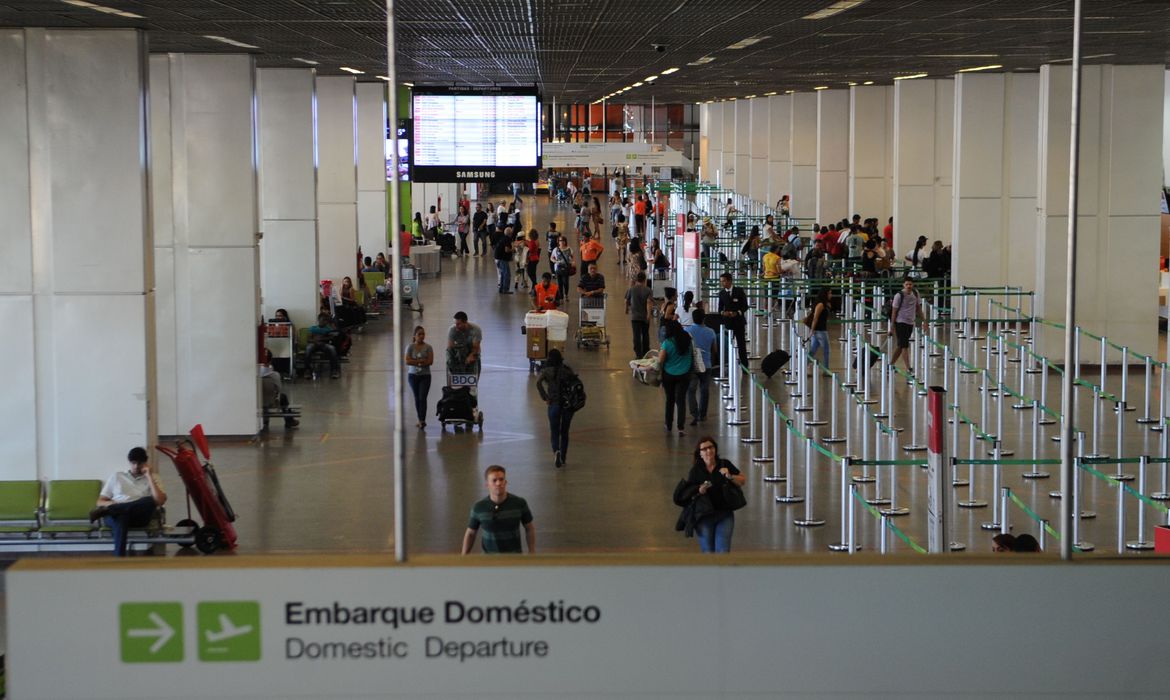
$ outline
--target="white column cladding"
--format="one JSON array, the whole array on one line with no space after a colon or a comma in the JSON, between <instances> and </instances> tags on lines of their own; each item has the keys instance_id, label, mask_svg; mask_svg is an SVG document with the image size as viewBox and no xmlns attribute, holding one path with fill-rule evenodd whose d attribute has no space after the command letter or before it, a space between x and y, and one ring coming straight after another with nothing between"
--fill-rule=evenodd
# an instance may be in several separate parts
<instances>
[{"instance_id":1,"label":"white column cladding","mask_svg":"<svg viewBox=\"0 0 1170 700\"><path fill-rule=\"evenodd\" d=\"M389 254L387 228L387 194L385 154L387 121L386 114L386 84L380 81L376 83L358 83L356 87L357 101L357 179L358 183L357 210L358 241L364 255L372 257L381 251ZM454 205L448 218L455 218Z\"/></svg>"},{"instance_id":2,"label":"white column cladding","mask_svg":"<svg viewBox=\"0 0 1170 700\"><path fill-rule=\"evenodd\" d=\"M794 218L811 219L816 217L817 189L817 98L815 93L794 93L792 97L791 138L791 213Z\"/></svg>"},{"instance_id":3,"label":"white column cladding","mask_svg":"<svg viewBox=\"0 0 1170 700\"><path fill-rule=\"evenodd\" d=\"M259 386L256 369L256 329L259 316L258 216L256 166L254 61L247 55L169 54L152 57L152 192L156 209L172 216L158 240L156 277L159 299L157 314L161 353L171 352L159 362L160 434L184 434L197 422L211 435L248 435L258 430Z\"/></svg>"},{"instance_id":4,"label":"white column cladding","mask_svg":"<svg viewBox=\"0 0 1170 700\"><path fill-rule=\"evenodd\" d=\"M775 203L769 201L768 154L768 145L770 137L770 98L753 98L748 102L751 115L750 122L751 126L749 156L749 167L750 189L748 193L753 200L766 204Z\"/></svg>"},{"instance_id":5,"label":"white column cladding","mask_svg":"<svg viewBox=\"0 0 1170 700\"><path fill-rule=\"evenodd\" d=\"M773 207L784 194L791 194L791 143L792 95L778 95L765 98L770 101L770 117L768 125L769 134L767 160L768 176L768 192L763 202Z\"/></svg>"},{"instance_id":6,"label":"white column cladding","mask_svg":"<svg viewBox=\"0 0 1170 700\"><path fill-rule=\"evenodd\" d=\"M735 190L737 181L736 158L736 118L737 114L735 100L722 103L722 164L723 170L721 188L728 190Z\"/></svg>"},{"instance_id":7,"label":"white column cladding","mask_svg":"<svg viewBox=\"0 0 1170 700\"><path fill-rule=\"evenodd\" d=\"M849 92L845 90L823 90L816 93L817 101L817 193L816 218L822 222L834 221L851 216L848 209L849 121Z\"/></svg>"},{"instance_id":8,"label":"white column cladding","mask_svg":"<svg viewBox=\"0 0 1170 700\"><path fill-rule=\"evenodd\" d=\"M312 69L263 68L257 71L259 170L262 239L259 243L263 318L271 318L278 307L286 309L297 328L315 323L319 296L318 279L316 132L314 125L315 73Z\"/></svg>"},{"instance_id":9,"label":"white column cladding","mask_svg":"<svg viewBox=\"0 0 1170 700\"><path fill-rule=\"evenodd\" d=\"M1158 353L1157 302L1160 217L1157 190L1161 169L1164 66L1094 66L1083 67L1082 82L1081 137L1078 225L1077 323L1139 353ZM1068 212L1069 131L1071 103L1071 67L1045 65L1040 72L1038 153L1037 314L1052 320L1064 319ZM1064 358L1061 336L1046 329L1041 335L1042 351L1059 361Z\"/></svg>"},{"instance_id":10,"label":"white column cladding","mask_svg":"<svg viewBox=\"0 0 1170 700\"><path fill-rule=\"evenodd\" d=\"M919 235L924 235L931 240L940 239L949 244L951 237L951 188L953 152L954 89L952 80L916 80L899 80L894 87L895 103L893 213L895 220L895 250L900 257L910 251Z\"/></svg>"},{"instance_id":11,"label":"white column cladding","mask_svg":"<svg viewBox=\"0 0 1170 700\"><path fill-rule=\"evenodd\" d=\"M353 277L356 273L357 229L357 160L355 80L351 77L330 76L317 78L317 117L318 163L319 272L321 279L331 279L338 285L345 276Z\"/></svg>"},{"instance_id":12,"label":"white column cladding","mask_svg":"<svg viewBox=\"0 0 1170 700\"><path fill-rule=\"evenodd\" d=\"M1012 285L1035 290L1036 186L1036 150L1038 83L1037 74L958 74L955 79L955 112L952 279L957 284L972 286Z\"/></svg>"},{"instance_id":13,"label":"white column cladding","mask_svg":"<svg viewBox=\"0 0 1170 700\"><path fill-rule=\"evenodd\" d=\"M698 181L710 181L709 140L710 116L710 105L703 104L698 106L699 122L699 133L698 162L694 164Z\"/></svg>"},{"instance_id":14,"label":"white column cladding","mask_svg":"<svg viewBox=\"0 0 1170 700\"><path fill-rule=\"evenodd\" d=\"M707 165L706 176L707 181L720 187L722 181L722 172L723 126L722 122L724 109L722 103L713 103L707 106L709 122L708 131L708 149L709 161Z\"/></svg>"},{"instance_id":15,"label":"white column cladding","mask_svg":"<svg viewBox=\"0 0 1170 700\"><path fill-rule=\"evenodd\" d=\"M103 478L131 445L148 446L153 436L153 331L149 279L151 263L146 174L142 158L146 148L145 82L146 36L134 30L77 30L5 29L0 33L0 194L0 319L7 337L0 354L5 373L4 389L0 394L0 479Z\"/></svg>"},{"instance_id":16,"label":"white column cladding","mask_svg":"<svg viewBox=\"0 0 1170 700\"><path fill-rule=\"evenodd\" d=\"M851 213L860 213L863 218L877 217L884 226L892 211L893 163L892 123L893 91L892 86L855 86L850 89L849 203L848 208Z\"/></svg>"},{"instance_id":17,"label":"white column cladding","mask_svg":"<svg viewBox=\"0 0 1170 700\"><path fill-rule=\"evenodd\" d=\"M1170 70L1167 70L1164 75L1163 130L1162 169L1162 178L1163 186L1170 186Z\"/></svg>"},{"instance_id":18,"label":"white column cladding","mask_svg":"<svg viewBox=\"0 0 1170 700\"><path fill-rule=\"evenodd\" d=\"M751 154L752 128L750 100L741 100L735 101L735 184L733 188L738 194L748 196L751 189Z\"/></svg>"}]
</instances>

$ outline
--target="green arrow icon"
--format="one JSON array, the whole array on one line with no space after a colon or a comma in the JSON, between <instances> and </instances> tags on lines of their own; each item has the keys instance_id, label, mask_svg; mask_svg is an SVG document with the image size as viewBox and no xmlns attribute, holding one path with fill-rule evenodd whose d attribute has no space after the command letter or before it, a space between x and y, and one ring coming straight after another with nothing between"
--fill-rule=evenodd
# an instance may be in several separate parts
<instances>
[{"instance_id":1,"label":"green arrow icon","mask_svg":"<svg viewBox=\"0 0 1170 700\"><path fill-rule=\"evenodd\" d=\"M202 602L197 605L198 639L199 660L207 662L246 661L259 661L261 654L260 629L260 607L257 601L218 601L214 602Z\"/></svg>"},{"instance_id":2,"label":"green arrow icon","mask_svg":"<svg viewBox=\"0 0 1170 700\"><path fill-rule=\"evenodd\" d=\"M149 603L125 603L120 606L120 626L121 658L124 663L143 663L180 662L183 658L183 635L182 604L175 602L153 602Z\"/></svg>"}]
</instances>

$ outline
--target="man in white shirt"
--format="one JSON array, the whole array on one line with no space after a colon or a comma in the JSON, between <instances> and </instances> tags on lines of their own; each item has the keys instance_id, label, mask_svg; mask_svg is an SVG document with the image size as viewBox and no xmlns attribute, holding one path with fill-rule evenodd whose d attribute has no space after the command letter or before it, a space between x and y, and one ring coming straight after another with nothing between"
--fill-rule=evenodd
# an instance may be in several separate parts
<instances>
[{"instance_id":1,"label":"man in white shirt","mask_svg":"<svg viewBox=\"0 0 1170 700\"><path fill-rule=\"evenodd\" d=\"M110 476L101 490L96 506L89 514L91 522L102 518L111 529L115 540L114 556L125 556L128 532L130 528L141 527L149 523L157 508L165 504L167 497L157 476L149 463L146 450L140 446L129 450L127 458L131 465L129 471L119 471Z\"/></svg>"}]
</instances>

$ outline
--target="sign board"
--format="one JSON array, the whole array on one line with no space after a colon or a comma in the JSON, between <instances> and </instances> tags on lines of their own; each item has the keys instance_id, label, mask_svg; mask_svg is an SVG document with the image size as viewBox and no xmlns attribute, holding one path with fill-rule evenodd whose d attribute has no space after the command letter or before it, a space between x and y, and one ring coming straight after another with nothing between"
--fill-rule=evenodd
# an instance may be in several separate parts
<instances>
[{"instance_id":1,"label":"sign board","mask_svg":"<svg viewBox=\"0 0 1170 700\"><path fill-rule=\"evenodd\" d=\"M927 468L928 480L927 509L928 551L932 553L942 553L950 551L950 529L947 524L950 506L951 484L949 457L947 453L945 437L946 415L945 390L938 386L930 386L927 399L927 429L928 443Z\"/></svg>"},{"instance_id":2,"label":"sign board","mask_svg":"<svg viewBox=\"0 0 1170 700\"><path fill-rule=\"evenodd\" d=\"M72 567L56 562L20 562L7 572L7 690L14 700L348 698L618 697L741 698L869 695L986 696L997 694L1115 696L1120 687L1133 696L1160 697L1170 685L1170 669L1161 656L1170 610L1165 604L1166 567L1103 562L1090 566L1060 567L1052 560L1001 566L976 558L913 566L889 565L875 555L855 555L849 564L808 565L808 555L762 564L756 559L700 558L697 554L662 565L569 565L500 556L490 565L456 566L475 559L444 557L445 565L379 566L368 556L349 566L343 556L273 567L261 558L137 561ZM1076 627L1109 639L1109 656L1126 664L1069 664L1086 653L1085 635L1051 633L1052 610L1076 610ZM1003 634L1021 623L1037 634ZM899 631L898 645L887 644L890 629ZM1027 664L1002 664L1004 658L1027 658ZM1094 590L1109 590L1110 596L1085 596Z\"/></svg>"}]
</instances>

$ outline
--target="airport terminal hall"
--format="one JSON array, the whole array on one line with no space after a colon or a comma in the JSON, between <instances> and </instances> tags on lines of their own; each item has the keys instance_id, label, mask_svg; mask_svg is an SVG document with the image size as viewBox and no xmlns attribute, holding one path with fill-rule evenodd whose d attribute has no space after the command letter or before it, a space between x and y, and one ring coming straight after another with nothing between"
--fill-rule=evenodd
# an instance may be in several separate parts
<instances>
[{"instance_id":1,"label":"airport terminal hall","mask_svg":"<svg viewBox=\"0 0 1170 700\"><path fill-rule=\"evenodd\" d=\"M528 698L1165 697L1170 669L1159 657L1170 622L1170 355L1170 2L1149 0L285 0L0 0L0 349L0 698Z\"/></svg>"}]
</instances>

